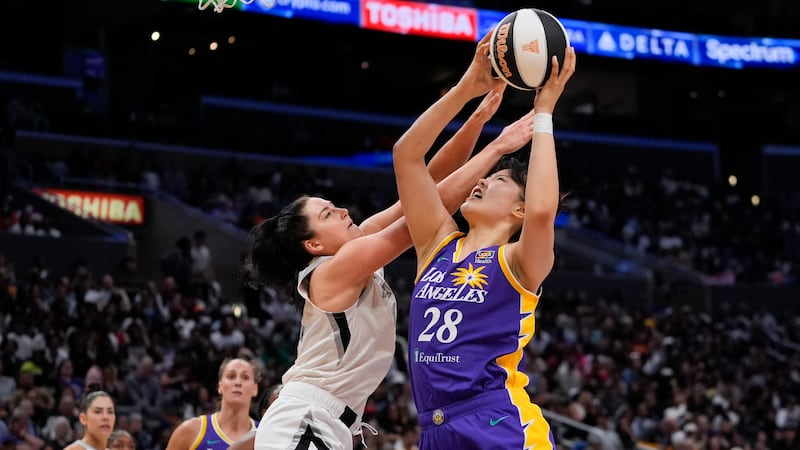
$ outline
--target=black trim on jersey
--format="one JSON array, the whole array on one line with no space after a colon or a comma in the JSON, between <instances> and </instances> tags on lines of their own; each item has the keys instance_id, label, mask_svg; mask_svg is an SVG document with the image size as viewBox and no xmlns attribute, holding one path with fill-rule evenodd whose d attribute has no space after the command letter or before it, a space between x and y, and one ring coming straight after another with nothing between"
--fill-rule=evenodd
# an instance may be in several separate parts
<instances>
[{"instance_id":1,"label":"black trim on jersey","mask_svg":"<svg viewBox=\"0 0 800 450\"><path fill-rule=\"evenodd\" d=\"M331 313L340 331L341 341L342 339L343 352L346 352L351 338L351 335L345 312L340 312L336 313Z\"/></svg>"},{"instance_id":2,"label":"black trim on jersey","mask_svg":"<svg viewBox=\"0 0 800 450\"><path fill-rule=\"evenodd\" d=\"M310 425L308 425L298 444L295 448L297 450L309 450L312 442L318 450L329 450L329 447L324 443L322 439L314 435L314 433Z\"/></svg>"},{"instance_id":3,"label":"black trim on jersey","mask_svg":"<svg viewBox=\"0 0 800 450\"><path fill-rule=\"evenodd\" d=\"M339 419L349 428L354 424L356 419L358 418L357 413L348 406L345 406L344 412L340 415Z\"/></svg>"}]
</instances>

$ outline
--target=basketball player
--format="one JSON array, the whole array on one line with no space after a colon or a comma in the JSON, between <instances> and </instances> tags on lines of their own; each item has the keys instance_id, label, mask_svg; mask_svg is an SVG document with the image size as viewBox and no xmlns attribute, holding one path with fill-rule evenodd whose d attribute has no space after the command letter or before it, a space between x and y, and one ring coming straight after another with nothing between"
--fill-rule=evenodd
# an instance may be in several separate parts
<instances>
[{"instance_id":1,"label":"basketball player","mask_svg":"<svg viewBox=\"0 0 800 450\"><path fill-rule=\"evenodd\" d=\"M110 395L101 389L99 383L91 383L87 388L79 404L79 419L84 428L84 433L82 437L64 448L64 450L106 450L110 435L114 429L116 416L114 403ZM33 446L37 449L42 446Z\"/></svg>"},{"instance_id":2,"label":"basketball player","mask_svg":"<svg viewBox=\"0 0 800 450\"><path fill-rule=\"evenodd\" d=\"M420 426L420 450L461 449L556 449L552 433L538 406L532 403L525 388L528 384L523 349L534 334L534 315L543 282L554 263L554 223L561 197L559 187L551 114L575 68L575 50L568 48L561 71L556 58L552 57L552 71L546 84L536 93L532 115L533 142L527 167L521 162L507 157L490 176L479 181L459 209L468 224L468 233L464 234L436 194L436 185L425 170L424 156L439 133L469 100L483 94L499 81L492 77L486 37L479 43L472 63L456 85L423 113L395 145L393 157L399 195L417 256L417 273L410 306L408 346L410 379Z\"/></svg>"},{"instance_id":3,"label":"basketball player","mask_svg":"<svg viewBox=\"0 0 800 450\"><path fill-rule=\"evenodd\" d=\"M178 425L171 435L166 450L193 450L199 448L205 450L225 450L235 441L247 433L256 429L258 422L253 420L249 415L252 401L258 394L258 384L260 377L260 371L252 362L239 358L226 358L221 364L219 370L218 392L221 396L221 404L218 412L191 418Z\"/></svg>"},{"instance_id":4,"label":"basketball player","mask_svg":"<svg viewBox=\"0 0 800 450\"><path fill-rule=\"evenodd\" d=\"M347 211L320 197L301 196L276 215L253 228L248 261L254 280L278 286L288 286L299 295L302 309L302 329L295 362L283 376L281 393L261 420L256 434L255 449L353 449L353 436L361 436L361 418L368 398L387 374L394 356L396 332L396 301L393 290L383 278L383 267L411 247L411 241L398 203L364 221L360 226L354 224ZM469 190L502 156L521 147L527 140L516 142L517 134L502 134L475 156L469 159L483 125L496 111L503 94L502 85L486 96L468 120L433 158L425 172L436 181L460 166L458 170L441 182L436 196L454 212Z\"/></svg>"}]
</instances>

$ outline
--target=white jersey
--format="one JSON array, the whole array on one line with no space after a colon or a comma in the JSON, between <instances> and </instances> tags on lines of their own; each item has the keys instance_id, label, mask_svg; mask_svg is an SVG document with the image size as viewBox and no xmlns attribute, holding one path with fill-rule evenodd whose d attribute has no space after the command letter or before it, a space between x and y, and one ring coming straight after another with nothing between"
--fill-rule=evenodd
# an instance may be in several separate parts
<instances>
[{"instance_id":1,"label":"white jersey","mask_svg":"<svg viewBox=\"0 0 800 450\"><path fill-rule=\"evenodd\" d=\"M372 281L352 307L343 312L335 313L323 311L308 299L308 280L312 271L321 263L331 257L316 257L299 275L297 289L305 301L296 361L286 372L282 379L284 385L297 381L313 385L331 394L351 407L358 416L362 417L367 400L388 373L393 360L395 350L397 305L394 293L384 278L382 269L375 272Z\"/></svg>"}]
</instances>

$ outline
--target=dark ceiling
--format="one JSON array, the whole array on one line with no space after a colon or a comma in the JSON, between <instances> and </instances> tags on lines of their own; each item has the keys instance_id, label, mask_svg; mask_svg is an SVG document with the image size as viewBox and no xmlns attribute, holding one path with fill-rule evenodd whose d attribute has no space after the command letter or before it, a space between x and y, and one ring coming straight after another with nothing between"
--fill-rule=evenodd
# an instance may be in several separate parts
<instances>
[{"instance_id":1,"label":"dark ceiling","mask_svg":"<svg viewBox=\"0 0 800 450\"><path fill-rule=\"evenodd\" d=\"M196 4L143 0L82 0L71 2L56 0L6 0L0 18L0 69L62 74L64 48L93 48L105 53L108 65L107 76L113 103L121 108L159 109L165 105L196 102L197 95L214 94L401 114L416 114L455 81L473 53L474 44L359 30L351 27L227 11L198 10ZM800 99L795 86L799 71L711 69L652 62L617 60L579 55L579 70L563 100L565 111L572 112L592 103L595 112L587 118L576 112L565 119L567 126L595 131L709 140L728 145L756 146L764 142L797 143L800 139ZM543 0L534 5L561 17L669 30L731 35L800 38L800 1L768 0L755 2L679 0L656 2L633 0ZM487 0L471 2L444 1L440 3L463 4L507 12L530 4L520 2ZM514 115L525 108L532 98L527 94L511 92L507 114ZM147 39L152 31L159 30L163 38L154 44ZM206 47L214 39L223 45L214 53ZM236 36L235 44L225 44L229 36ZM190 47L198 49L195 56L187 55Z\"/></svg>"}]
</instances>

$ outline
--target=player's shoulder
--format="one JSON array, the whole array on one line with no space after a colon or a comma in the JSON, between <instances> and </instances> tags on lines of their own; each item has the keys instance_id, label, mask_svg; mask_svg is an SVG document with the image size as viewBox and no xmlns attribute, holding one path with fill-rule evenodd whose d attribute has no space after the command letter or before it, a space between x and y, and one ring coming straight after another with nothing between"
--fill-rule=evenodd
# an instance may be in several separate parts
<instances>
[{"instance_id":1,"label":"player's shoulder","mask_svg":"<svg viewBox=\"0 0 800 450\"><path fill-rule=\"evenodd\" d=\"M184 421L177 426L170 437L170 441L179 445L175 448L186 448L188 449L198 436L202 429L202 425L204 420L204 416L196 416Z\"/></svg>"}]
</instances>

